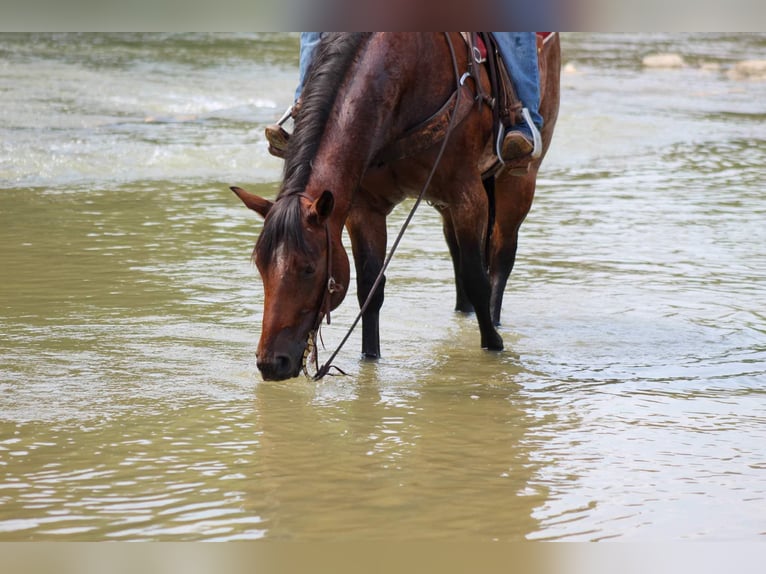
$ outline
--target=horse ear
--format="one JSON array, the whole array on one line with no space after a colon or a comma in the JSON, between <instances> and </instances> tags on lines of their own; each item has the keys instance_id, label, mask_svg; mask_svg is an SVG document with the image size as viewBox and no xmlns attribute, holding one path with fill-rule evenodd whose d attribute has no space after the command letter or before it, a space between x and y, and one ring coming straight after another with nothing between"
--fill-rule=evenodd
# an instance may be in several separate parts
<instances>
[{"instance_id":1,"label":"horse ear","mask_svg":"<svg viewBox=\"0 0 766 574\"><path fill-rule=\"evenodd\" d=\"M326 189L311 205L309 211L309 221L315 224L321 225L325 222L332 212L334 207L334 196L332 192Z\"/></svg>"},{"instance_id":2,"label":"horse ear","mask_svg":"<svg viewBox=\"0 0 766 574\"><path fill-rule=\"evenodd\" d=\"M272 206L273 206L273 202L261 197L246 191L238 187L234 186L230 188L248 208L256 212L265 218Z\"/></svg>"}]
</instances>

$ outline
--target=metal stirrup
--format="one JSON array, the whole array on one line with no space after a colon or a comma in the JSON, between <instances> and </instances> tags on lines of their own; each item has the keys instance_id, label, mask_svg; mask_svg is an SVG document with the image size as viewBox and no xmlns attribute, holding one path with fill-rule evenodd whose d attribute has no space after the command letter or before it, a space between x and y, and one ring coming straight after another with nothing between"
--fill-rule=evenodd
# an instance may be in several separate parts
<instances>
[{"instance_id":1,"label":"metal stirrup","mask_svg":"<svg viewBox=\"0 0 766 574\"><path fill-rule=\"evenodd\" d=\"M530 156L534 159L538 159L542 153L542 147L541 134L532 120L531 115L527 107L521 109L522 116L530 129L533 139L533 149Z\"/></svg>"},{"instance_id":2,"label":"metal stirrup","mask_svg":"<svg viewBox=\"0 0 766 574\"><path fill-rule=\"evenodd\" d=\"M277 125L281 126L291 117L293 110L293 105L290 105L281 117L277 122Z\"/></svg>"}]
</instances>

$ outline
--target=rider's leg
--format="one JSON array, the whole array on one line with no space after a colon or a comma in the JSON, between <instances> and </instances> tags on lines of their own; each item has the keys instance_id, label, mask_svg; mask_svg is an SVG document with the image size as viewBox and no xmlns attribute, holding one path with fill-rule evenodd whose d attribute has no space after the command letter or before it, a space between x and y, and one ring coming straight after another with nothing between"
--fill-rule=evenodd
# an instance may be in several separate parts
<instances>
[{"instance_id":1,"label":"rider's leg","mask_svg":"<svg viewBox=\"0 0 766 574\"><path fill-rule=\"evenodd\" d=\"M302 92L305 81L317 47L318 47L321 37L321 32L301 32L300 37L299 79L295 94L295 101L298 101Z\"/></svg>"},{"instance_id":2,"label":"rider's leg","mask_svg":"<svg viewBox=\"0 0 766 574\"><path fill-rule=\"evenodd\" d=\"M524 115L527 120L512 127L505 135L502 152L503 159L511 159L540 151L541 146L539 133L542 128L543 120L539 112L540 92L536 34L532 32L493 32L498 47L513 83L517 96L528 113Z\"/></svg>"},{"instance_id":3,"label":"rider's leg","mask_svg":"<svg viewBox=\"0 0 766 574\"><path fill-rule=\"evenodd\" d=\"M317 47L321 37L321 32L301 32L300 36L299 81L295 93L294 103L288 108L278 122L266 127L265 133L269 146L269 152L278 157L283 157L286 150L289 139L289 134L282 126L290 117L294 115L298 101L300 97Z\"/></svg>"}]
</instances>

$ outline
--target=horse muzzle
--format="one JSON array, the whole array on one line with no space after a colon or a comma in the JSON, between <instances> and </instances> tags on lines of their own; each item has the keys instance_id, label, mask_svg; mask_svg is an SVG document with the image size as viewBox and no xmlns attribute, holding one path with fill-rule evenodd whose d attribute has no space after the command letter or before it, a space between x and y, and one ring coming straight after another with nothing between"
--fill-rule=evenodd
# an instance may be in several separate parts
<instances>
[{"instance_id":1,"label":"horse muzzle","mask_svg":"<svg viewBox=\"0 0 766 574\"><path fill-rule=\"evenodd\" d=\"M300 374L302 366L302 356L295 358L289 355L283 354L279 354L264 360L257 359L257 367L261 373L264 380L278 381L295 377Z\"/></svg>"},{"instance_id":2,"label":"horse muzzle","mask_svg":"<svg viewBox=\"0 0 766 574\"><path fill-rule=\"evenodd\" d=\"M306 342L295 342L291 341L288 343L274 345L269 349L260 346L256 354L256 364L264 380L284 380L298 376L301 372L303 365L303 356L306 346Z\"/></svg>"}]
</instances>

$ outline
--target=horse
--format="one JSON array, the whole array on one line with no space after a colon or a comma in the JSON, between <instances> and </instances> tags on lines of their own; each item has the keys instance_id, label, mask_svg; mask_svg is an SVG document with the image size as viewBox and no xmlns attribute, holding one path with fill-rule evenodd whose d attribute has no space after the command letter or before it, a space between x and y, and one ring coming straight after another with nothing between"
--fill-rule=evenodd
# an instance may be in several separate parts
<instances>
[{"instance_id":1,"label":"horse","mask_svg":"<svg viewBox=\"0 0 766 574\"><path fill-rule=\"evenodd\" d=\"M255 360L264 380L283 380L300 375L315 330L342 303L350 285L350 263L341 239L344 226L347 231L355 264L357 297L362 311L362 357L373 359L380 357L379 315L384 299L385 276L379 277L387 252L386 216L407 197L417 197L429 181L423 198L441 214L445 238L454 268L457 311L476 313L482 349L501 351L504 343L497 330L505 288L515 262L519 229L533 202L538 169L550 144L559 108L560 43L556 33L543 44L538 41L541 76L542 153L523 173L489 168L497 163L493 139L493 110L477 96L490 92L490 77L484 66L478 66L460 33L347 33L325 34L316 54L294 122L294 130L286 152L283 179L274 202L236 187L231 188L246 206L265 218L252 257L263 281L264 299L261 334ZM436 125L450 118L447 134Z\"/></svg>"}]
</instances>

